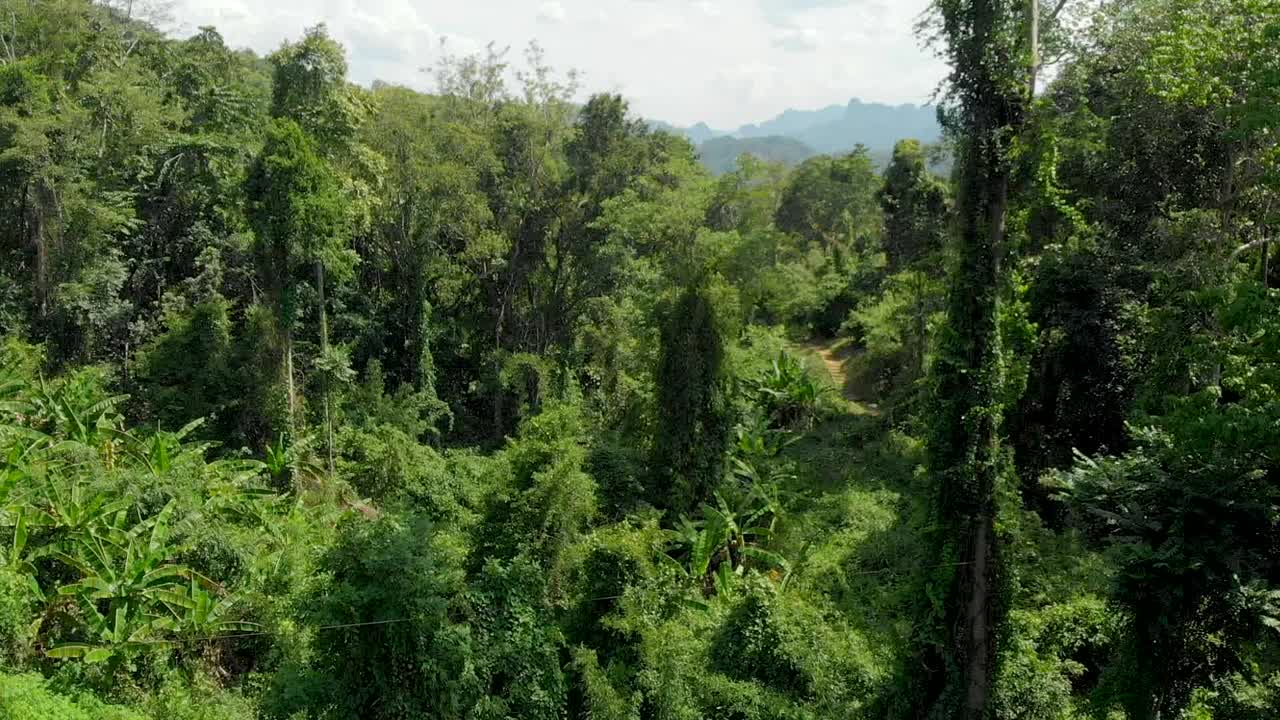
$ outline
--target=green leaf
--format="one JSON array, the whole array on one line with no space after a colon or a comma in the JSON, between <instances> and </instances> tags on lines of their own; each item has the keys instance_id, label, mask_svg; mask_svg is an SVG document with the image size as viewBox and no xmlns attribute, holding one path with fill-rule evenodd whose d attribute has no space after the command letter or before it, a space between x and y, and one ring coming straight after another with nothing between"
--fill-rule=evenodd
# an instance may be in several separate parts
<instances>
[{"instance_id":1,"label":"green leaf","mask_svg":"<svg viewBox=\"0 0 1280 720\"><path fill-rule=\"evenodd\" d=\"M95 648L85 653L83 657L84 662L88 664L94 664L106 661L112 656L113 652L110 648Z\"/></svg>"},{"instance_id":2,"label":"green leaf","mask_svg":"<svg viewBox=\"0 0 1280 720\"><path fill-rule=\"evenodd\" d=\"M790 567L789 562L779 554L756 547L749 546L743 548L742 552L747 556L771 566L787 569Z\"/></svg>"},{"instance_id":3,"label":"green leaf","mask_svg":"<svg viewBox=\"0 0 1280 720\"><path fill-rule=\"evenodd\" d=\"M194 609L196 606L196 602L184 592L177 592L165 590L160 590L153 593L154 597L169 604L188 609Z\"/></svg>"},{"instance_id":4,"label":"green leaf","mask_svg":"<svg viewBox=\"0 0 1280 720\"><path fill-rule=\"evenodd\" d=\"M81 643L68 643L53 647L46 651L46 656L52 658L80 658L94 648L89 645Z\"/></svg>"},{"instance_id":5,"label":"green leaf","mask_svg":"<svg viewBox=\"0 0 1280 720\"><path fill-rule=\"evenodd\" d=\"M10 563L17 563L25 546L28 536L26 514L22 508L17 513L17 517L10 557Z\"/></svg>"}]
</instances>

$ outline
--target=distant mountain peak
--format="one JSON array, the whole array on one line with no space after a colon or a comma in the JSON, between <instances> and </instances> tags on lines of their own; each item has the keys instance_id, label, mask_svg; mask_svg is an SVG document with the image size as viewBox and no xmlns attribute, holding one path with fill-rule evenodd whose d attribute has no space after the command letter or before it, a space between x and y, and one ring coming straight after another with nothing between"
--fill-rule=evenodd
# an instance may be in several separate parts
<instances>
[{"instance_id":1,"label":"distant mountain peak","mask_svg":"<svg viewBox=\"0 0 1280 720\"><path fill-rule=\"evenodd\" d=\"M934 106L909 104L893 105L864 101L855 97L844 105L832 105L816 110L787 109L769 121L744 125L733 132L716 131L702 121L687 128L676 128L660 123L654 125L683 135L702 149L704 162L717 171L724 171L726 164L725 156L735 151L746 152L791 163L803 161L802 154L836 154L850 151L859 144L866 146L876 158L887 158L898 140L913 138L928 143L938 142L942 133ZM713 140L719 141L714 147L705 147Z\"/></svg>"}]
</instances>

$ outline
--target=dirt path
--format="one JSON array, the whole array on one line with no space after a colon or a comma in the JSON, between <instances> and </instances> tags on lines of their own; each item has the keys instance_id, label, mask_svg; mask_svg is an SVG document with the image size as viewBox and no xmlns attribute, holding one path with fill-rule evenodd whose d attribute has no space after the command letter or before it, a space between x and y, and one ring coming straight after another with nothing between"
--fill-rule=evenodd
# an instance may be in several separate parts
<instances>
[{"instance_id":1,"label":"dirt path","mask_svg":"<svg viewBox=\"0 0 1280 720\"><path fill-rule=\"evenodd\" d=\"M831 342L811 342L802 346L803 350L819 359L829 375L834 386L849 403L856 414L877 414L878 410L875 405L859 398L856 389L850 382L846 364L849 351Z\"/></svg>"},{"instance_id":2,"label":"dirt path","mask_svg":"<svg viewBox=\"0 0 1280 720\"><path fill-rule=\"evenodd\" d=\"M823 345L810 345L809 349L817 355L823 362L835 385L848 399L853 400L848 390L848 378L844 361L831 346Z\"/></svg>"}]
</instances>

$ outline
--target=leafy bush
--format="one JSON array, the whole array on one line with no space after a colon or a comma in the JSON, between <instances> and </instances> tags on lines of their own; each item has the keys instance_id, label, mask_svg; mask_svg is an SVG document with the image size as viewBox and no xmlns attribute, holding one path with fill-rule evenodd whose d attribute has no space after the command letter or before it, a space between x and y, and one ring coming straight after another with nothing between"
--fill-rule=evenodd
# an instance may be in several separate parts
<instances>
[{"instance_id":1,"label":"leafy bush","mask_svg":"<svg viewBox=\"0 0 1280 720\"><path fill-rule=\"evenodd\" d=\"M342 449L339 467L343 475L361 497L379 500L390 500L408 497L422 501L440 513L447 509L449 499L438 497L433 482L443 474L443 460L436 451L419 443L400 429L390 425L378 425L367 428L349 426L341 428L338 444Z\"/></svg>"},{"instance_id":2,"label":"leafy bush","mask_svg":"<svg viewBox=\"0 0 1280 720\"><path fill-rule=\"evenodd\" d=\"M872 654L860 634L823 613L820 605L792 593L778 593L773 584L757 575L745 581L742 599L736 603L715 637L710 650L711 668L730 677L758 682L794 701L810 701L813 707L839 713L865 706L872 697L881 679L883 661Z\"/></svg>"},{"instance_id":3,"label":"leafy bush","mask_svg":"<svg viewBox=\"0 0 1280 720\"><path fill-rule=\"evenodd\" d=\"M1072 663L1064 663L1056 654L1039 652L1034 638L1029 636L1028 628L1018 626L1026 623L1025 615L1015 614L1010 625L1009 634L1002 652L998 673L993 686L993 700L994 716L997 720L1069 720L1072 716L1072 677L1081 667Z\"/></svg>"},{"instance_id":4,"label":"leafy bush","mask_svg":"<svg viewBox=\"0 0 1280 720\"><path fill-rule=\"evenodd\" d=\"M29 576L13 571L5 566L0 566L0 667L22 667L34 638L33 618L37 617L36 606L29 583Z\"/></svg>"},{"instance_id":5,"label":"leafy bush","mask_svg":"<svg viewBox=\"0 0 1280 720\"><path fill-rule=\"evenodd\" d=\"M224 689L210 678L199 674L191 679L175 673L157 690L144 696L137 704L149 717L166 720L254 720L258 717L255 704L238 692Z\"/></svg>"},{"instance_id":6,"label":"leafy bush","mask_svg":"<svg viewBox=\"0 0 1280 720\"><path fill-rule=\"evenodd\" d=\"M0 720L150 720L146 716L123 707L105 704L91 697L73 697L53 692L43 678L36 674L8 675L0 674Z\"/></svg>"},{"instance_id":7,"label":"leafy bush","mask_svg":"<svg viewBox=\"0 0 1280 720\"><path fill-rule=\"evenodd\" d=\"M804 430L811 428L816 417L820 399L830 388L820 385L810 374L803 363L793 355L781 351L767 370L752 382L752 389L759 404L776 427L785 429Z\"/></svg>"},{"instance_id":8,"label":"leafy bush","mask_svg":"<svg viewBox=\"0 0 1280 720\"><path fill-rule=\"evenodd\" d=\"M1248 677L1242 673L1235 673L1219 681L1212 689L1202 692L1197 704L1189 714L1194 718L1198 716L1196 710L1206 712L1214 720L1268 720L1280 716L1280 672L1257 678L1257 670L1251 670Z\"/></svg>"},{"instance_id":9,"label":"leafy bush","mask_svg":"<svg viewBox=\"0 0 1280 720\"><path fill-rule=\"evenodd\" d=\"M583 714L593 720L640 720L640 698L637 694L629 694L615 686L613 678L601 668L594 650L579 648L573 652L573 668L577 674L582 696Z\"/></svg>"},{"instance_id":10,"label":"leafy bush","mask_svg":"<svg viewBox=\"0 0 1280 720\"><path fill-rule=\"evenodd\" d=\"M450 620L451 598L459 591L462 575L433 546L434 531L424 518L387 516L374 521L355 515L342 526L337 543L325 556L321 565L326 578L312 595L323 600L306 618L316 632L311 705L312 711L331 718L398 720L424 717L461 718L480 688L472 667L472 645L467 629Z\"/></svg>"},{"instance_id":11,"label":"leafy bush","mask_svg":"<svg viewBox=\"0 0 1280 720\"><path fill-rule=\"evenodd\" d=\"M643 499L645 494L644 476L645 472L643 452L637 448L613 442L604 442L593 445L586 461L586 471L595 481L598 488L602 514L607 517L619 518L629 511L634 510Z\"/></svg>"},{"instance_id":12,"label":"leafy bush","mask_svg":"<svg viewBox=\"0 0 1280 720\"><path fill-rule=\"evenodd\" d=\"M213 418L227 411L240 395L233 390L235 378L231 363L232 341L228 302L220 297L215 297L187 309L171 308L166 318L167 329L142 350L138 379L143 389L143 398L150 415L164 428L179 428L196 419Z\"/></svg>"},{"instance_id":13,"label":"leafy bush","mask_svg":"<svg viewBox=\"0 0 1280 720\"><path fill-rule=\"evenodd\" d=\"M635 632L619 622L623 597L632 588L653 582L657 573L654 548L660 541L661 532L654 520L641 523L638 519L595 530L570 550L568 578L570 605L564 623L567 642L598 653L598 660L607 668L616 658L628 663L634 663L637 638Z\"/></svg>"},{"instance_id":14,"label":"leafy bush","mask_svg":"<svg viewBox=\"0 0 1280 720\"><path fill-rule=\"evenodd\" d=\"M484 518L476 529L476 547L473 553L473 568L478 568L488 559L510 559L519 556L531 557L553 566L559 556L596 515L595 482L581 469L586 458L580 409L576 406L559 404L523 422L518 438L510 441L500 458L510 474L499 477L489 498Z\"/></svg>"},{"instance_id":15,"label":"leafy bush","mask_svg":"<svg viewBox=\"0 0 1280 720\"><path fill-rule=\"evenodd\" d=\"M474 635L475 669L484 690L470 717L486 720L503 720L516 717L532 720L562 720L570 685L564 660L567 648L548 601L547 573L544 567L527 557L521 557L509 562L489 561L483 568L467 593L467 614Z\"/></svg>"},{"instance_id":16,"label":"leafy bush","mask_svg":"<svg viewBox=\"0 0 1280 720\"><path fill-rule=\"evenodd\" d=\"M789 651L787 634L793 629L781 625L773 610L774 596L761 583L752 583L750 592L734 609L726 621L713 645L712 654L713 667L718 671L737 679L758 681L777 691L802 699L810 698L813 693L813 679L807 675L800 660Z\"/></svg>"}]
</instances>

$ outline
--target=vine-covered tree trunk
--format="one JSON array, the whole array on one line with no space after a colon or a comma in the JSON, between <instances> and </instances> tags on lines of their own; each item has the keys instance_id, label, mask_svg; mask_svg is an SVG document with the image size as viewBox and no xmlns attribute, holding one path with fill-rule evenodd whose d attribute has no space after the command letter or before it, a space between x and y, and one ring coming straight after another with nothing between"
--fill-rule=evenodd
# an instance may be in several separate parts
<instances>
[{"instance_id":1,"label":"vine-covered tree trunk","mask_svg":"<svg viewBox=\"0 0 1280 720\"><path fill-rule=\"evenodd\" d=\"M955 272L948 316L950 337L940 374L939 396L944 404L930 459L942 476L941 515L952 544L956 568L946 608L946 627L951 628L951 660L958 675L944 700L955 704L963 692L962 710L947 716L978 719L984 713L995 662L999 613L996 589L999 583L1000 561L995 527L996 490L1002 466L1000 390L1003 380L999 326L1002 245L1009 183L994 142L975 133L966 142L959 209L958 267Z\"/></svg>"},{"instance_id":2,"label":"vine-covered tree trunk","mask_svg":"<svg viewBox=\"0 0 1280 720\"><path fill-rule=\"evenodd\" d=\"M317 300L321 356L328 360L329 348L329 334L326 301L325 278L325 271L323 263L317 259L314 264L315 281L318 295ZM328 470L331 475L335 473L334 441L334 430L331 403L331 389L326 379L323 395L323 408L325 427L327 466Z\"/></svg>"},{"instance_id":3,"label":"vine-covered tree trunk","mask_svg":"<svg viewBox=\"0 0 1280 720\"><path fill-rule=\"evenodd\" d=\"M930 445L930 465L940 483L938 532L946 567L936 576L947 592L941 631L947 647L932 665L939 676L926 682L923 703L931 717L975 720L987 715L1002 616L1001 556L997 525L997 489L1005 463L1001 444L1002 392L1004 378L1000 329L1001 297L1006 285L1002 266L1010 185L1008 163L1011 142L1021 123L1026 78L1014 76L1022 7L1009 0L940 0L938 4L953 66L952 90L959 105L951 127L960 140L955 252L946 333L936 367L936 413Z\"/></svg>"}]
</instances>

